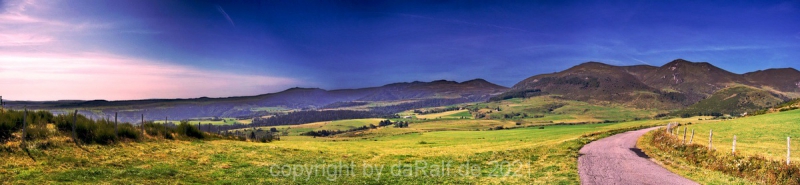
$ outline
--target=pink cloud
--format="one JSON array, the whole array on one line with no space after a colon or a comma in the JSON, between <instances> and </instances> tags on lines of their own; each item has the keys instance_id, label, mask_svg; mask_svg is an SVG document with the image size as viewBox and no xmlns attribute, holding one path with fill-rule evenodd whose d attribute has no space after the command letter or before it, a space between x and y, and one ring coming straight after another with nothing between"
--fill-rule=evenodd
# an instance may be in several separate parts
<instances>
[{"instance_id":1,"label":"pink cloud","mask_svg":"<svg viewBox=\"0 0 800 185\"><path fill-rule=\"evenodd\" d=\"M30 53L0 53L0 84L4 98L17 100L100 99L118 100L126 99L165 98L184 98L205 96L212 97L218 97L252 95L278 91L300 82L290 78L255 75L245 75L232 73L198 69L178 65L161 63L106 54L89 53L77 54L46 54L30 55Z\"/></svg>"},{"instance_id":2,"label":"pink cloud","mask_svg":"<svg viewBox=\"0 0 800 185\"><path fill-rule=\"evenodd\" d=\"M248 75L200 69L180 65L170 64L165 61L151 61L103 51L85 51L78 49L84 43L64 38L73 38L77 35L90 35L99 30L112 28L113 24L88 20L69 20L67 15L49 15L54 8L59 8L56 1L12 0L5 3L0 12L0 28L4 28L0 35L0 95L7 99L17 100L102 99L114 100L156 98L186 98L206 96L213 97L252 95L278 91L300 82L294 79L264 75Z\"/></svg>"}]
</instances>

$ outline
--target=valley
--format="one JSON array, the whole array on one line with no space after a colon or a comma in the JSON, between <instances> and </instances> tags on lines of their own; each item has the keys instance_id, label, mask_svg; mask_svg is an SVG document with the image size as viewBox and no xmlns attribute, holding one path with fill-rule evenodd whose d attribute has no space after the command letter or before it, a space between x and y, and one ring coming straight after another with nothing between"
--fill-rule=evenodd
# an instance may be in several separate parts
<instances>
[{"instance_id":1,"label":"valley","mask_svg":"<svg viewBox=\"0 0 800 185\"><path fill-rule=\"evenodd\" d=\"M788 82L764 82L768 75L757 72L742 75L734 74L708 64L676 60L663 66L615 66L594 62L582 64L558 73L533 76L508 89L482 80L397 83L373 88L337 90L294 88L276 93L246 97L159 100L30 102L10 101L4 109L15 112L0 120L9 135L0 152L0 181L12 183L129 183L160 184L164 183L235 184L259 183L276 184L390 184L395 183L428 184L432 183L451 184L577 184L582 182L578 172L579 149L590 142L621 133L675 123L698 131L696 138L705 138L704 132L711 129L720 134L713 144L720 151L729 150L730 134L739 136L738 154L746 156L764 155L768 160L781 160L781 138L792 136L798 90L787 86ZM752 181L700 167L674 167L662 164L673 172L700 183L752 183ZM76 109L81 118L80 134L82 142L75 142L70 133L69 118ZM671 161L670 155L659 151L640 140L638 145L658 160ZM41 111L28 121L20 117L20 107ZM127 137L116 134L117 125L113 116L117 112ZM656 78L670 73L673 78ZM652 131L641 138L653 138Z\"/></svg>"},{"instance_id":2,"label":"valley","mask_svg":"<svg viewBox=\"0 0 800 185\"><path fill-rule=\"evenodd\" d=\"M196 184L237 185L242 184L297 185L514 184L580 185L631 184L761 184L800 185L800 41L800 0L760 1L495 1L335 0L331 1L219 0L0 0L0 184Z\"/></svg>"}]
</instances>

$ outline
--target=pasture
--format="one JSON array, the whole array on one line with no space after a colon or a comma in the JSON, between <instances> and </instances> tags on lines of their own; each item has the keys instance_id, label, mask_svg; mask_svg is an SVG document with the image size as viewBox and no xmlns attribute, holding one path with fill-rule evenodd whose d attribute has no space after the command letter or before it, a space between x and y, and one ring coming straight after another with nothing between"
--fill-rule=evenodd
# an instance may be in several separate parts
<instances>
[{"instance_id":1,"label":"pasture","mask_svg":"<svg viewBox=\"0 0 800 185\"><path fill-rule=\"evenodd\" d=\"M574 184L579 182L576 164L577 151L586 141L585 134L642 126L661 125L674 120L658 120L600 124L566 125L495 130L487 130L499 124L511 127L512 122L485 120L444 120L413 123L407 128L383 127L366 131L362 135L329 137L283 136L281 140L270 143L243 142L228 140L207 140L185 141L163 140L128 143L108 146L94 145L85 146L89 152L78 149L66 141L54 141L52 148L30 150L38 160L34 162L21 151L0 153L3 160L0 164L0 181L12 183L66 183L70 182L91 183L95 182L160 184L165 183L270 183L274 184L301 183L305 184L332 183L340 184L367 183L501 183ZM380 121L380 118L309 124L304 126L311 129L328 128L345 128ZM325 170L317 167L331 167ZM290 126L294 129L300 126Z\"/></svg>"}]
</instances>

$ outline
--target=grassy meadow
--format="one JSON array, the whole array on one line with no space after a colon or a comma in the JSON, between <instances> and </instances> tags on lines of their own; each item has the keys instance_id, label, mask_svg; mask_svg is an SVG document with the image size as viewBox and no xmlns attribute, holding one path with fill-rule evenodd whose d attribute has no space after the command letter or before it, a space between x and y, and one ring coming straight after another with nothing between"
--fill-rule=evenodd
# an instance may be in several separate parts
<instances>
[{"instance_id":1,"label":"grassy meadow","mask_svg":"<svg viewBox=\"0 0 800 185\"><path fill-rule=\"evenodd\" d=\"M640 121L619 123L551 126L496 130L487 131L497 124L512 123L492 120L443 120L413 123L407 128L384 127L365 131L362 135L329 137L283 136L280 141L268 143L245 142L230 140L197 140L193 141L159 140L125 143L107 146L99 145L87 145L87 151L76 148L68 139L54 140L49 148L29 148L36 162L20 151L0 152L0 156L4 159L0 164L0 182L33 184L42 183L132 183L209 183L216 184L239 183L315 183L359 184L368 183L523 183L546 184L575 184L579 182L576 160L578 149L587 142L586 134L640 126L665 124L671 120ZM343 128L370 123L381 119L365 119L313 124L320 127ZM5 143L10 147L18 143Z\"/></svg>"},{"instance_id":2,"label":"grassy meadow","mask_svg":"<svg viewBox=\"0 0 800 185\"><path fill-rule=\"evenodd\" d=\"M708 146L709 131L713 130L713 146L716 150L730 152L732 148L733 136L737 135L736 151L738 154L749 155L761 155L776 160L786 160L786 138L790 136L793 140L791 150L793 155L790 160L800 162L800 119L800 110L792 110L788 111L723 121L716 122L709 124L694 124L685 126L690 134L692 129L695 129L695 134L693 143ZM683 127L677 129L682 136Z\"/></svg>"},{"instance_id":3,"label":"grassy meadow","mask_svg":"<svg viewBox=\"0 0 800 185\"><path fill-rule=\"evenodd\" d=\"M620 105L597 105L579 101L560 99L559 95L549 95L523 99L517 98L496 102L479 103L468 107L474 109L478 109L478 112L486 114L490 119L509 119L520 120L524 122L536 122L545 123L549 122L558 123L604 122L605 121L629 121L641 119L648 119L666 111L637 109L627 107ZM517 116L522 113L527 114L527 116Z\"/></svg>"},{"instance_id":4,"label":"grassy meadow","mask_svg":"<svg viewBox=\"0 0 800 185\"><path fill-rule=\"evenodd\" d=\"M786 137L790 137L794 140L799 136L800 126L797 121L800 110L786 111L722 121L704 121L700 124L685 124L675 129L677 137L673 137L676 144L667 143L668 147L663 146L663 140L657 140L663 136L656 136L665 130L649 133L640 139L638 145L649 155L659 161L667 168L676 173L704 184L760 184L764 183L797 184L797 170L800 157L796 156L800 151L795 140L791 145L791 166L785 165L787 150ZM708 150L709 142L709 133L713 129L713 152ZM737 136L736 153L732 154L733 135ZM687 132L687 145L682 144L684 127ZM694 128L694 139L691 139L691 132Z\"/></svg>"},{"instance_id":5,"label":"grassy meadow","mask_svg":"<svg viewBox=\"0 0 800 185\"><path fill-rule=\"evenodd\" d=\"M252 119L246 119L226 118L221 118L221 120L217 121L206 120L200 121L189 121L190 124L195 124L202 123L203 125L207 124L218 125L223 125L244 124L248 124L252 123ZM155 120L154 122L158 124L162 124L165 123L165 120ZM169 122L175 124L177 124L181 121L175 120L170 120Z\"/></svg>"}]
</instances>

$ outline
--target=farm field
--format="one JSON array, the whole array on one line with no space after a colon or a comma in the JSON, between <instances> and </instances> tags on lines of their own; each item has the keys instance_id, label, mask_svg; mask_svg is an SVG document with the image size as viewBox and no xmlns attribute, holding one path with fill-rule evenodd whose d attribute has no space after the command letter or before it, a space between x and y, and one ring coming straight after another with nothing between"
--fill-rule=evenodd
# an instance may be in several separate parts
<instances>
[{"instance_id":1,"label":"farm field","mask_svg":"<svg viewBox=\"0 0 800 185\"><path fill-rule=\"evenodd\" d=\"M468 110L464 109L465 110L457 110L444 112L440 113L431 114L419 115L414 116L419 119L435 119L439 118L444 119L461 119L459 118L463 117L466 119L472 119L473 116L472 116Z\"/></svg>"},{"instance_id":2,"label":"farm field","mask_svg":"<svg viewBox=\"0 0 800 185\"><path fill-rule=\"evenodd\" d=\"M366 119L357 119L343 120L329 121L310 123L298 125L287 125L271 126L241 129L236 130L244 130L259 129L268 130L272 128L276 128L279 132L288 132L288 135L293 136L297 136L303 133L311 131L328 130L347 130L359 127L366 126L371 124L376 125L381 121L386 119L374 118L370 118Z\"/></svg>"},{"instance_id":3,"label":"farm field","mask_svg":"<svg viewBox=\"0 0 800 185\"><path fill-rule=\"evenodd\" d=\"M661 113L665 113L668 111L637 109L611 104L602 106L579 101L560 99L559 95L548 95L523 99L517 98L496 102L478 103L467 108L476 109L493 119L512 119L530 122L537 122L544 123L548 122L559 123L602 122L607 121L630 121L640 119L649 119Z\"/></svg>"},{"instance_id":4,"label":"farm field","mask_svg":"<svg viewBox=\"0 0 800 185\"><path fill-rule=\"evenodd\" d=\"M252 119L247 119L241 120L234 118L220 118L223 120L215 121L206 120L200 121L189 121L190 124L196 124L200 123L204 124L223 125L244 124L248 124L252 123ZM154 122L160 124L162 124L166 121L162 120L155 120ZM172 120L168 121L174 124L177 124L181 121Z\"/></svg>"},{"instance_id":5,"label":"farm field","mask_svg":"<svg viewBox=\"0 0 800 185\"><path fill-rule=\"evenodd\" d=\"M800 161L800 124L798 124L798 118L800 118L800 110L793 110L788 111L716 122L709 124L694 124L685 126L690 134L692 129L695 129L695 134L693 143L708 146L709 131L713 129L713 147L719 151L726 151L730 152L732 148L733 136L737 135L736 152L745 155L761 155L776 160L786 160L786 138L790 136L793 141L791 150L792 154L798 154L791 156L791 161ZM677 129L682 137L683 126Z\"/></svg>"},{"instance_id":6,"label":"farm field","mask_svg":"<svg viewBox=\"0 0 800 185\"><path fill-rule=\"evenodd\" d=\"M496 124L507 124L488 120L469 120L462 125L454 120L413 123L407 128L384 127L370 130L357 137L329 137L283 136L280 141L269 143L244 142L228 140L209 140L181 141L165 140L127 143L109 146L95 145L86 146L88 152L78 149L65 140L57 141L50 149L30 149L38 161L33 161L21 151L0 153L4 161L0 163L0 181L12 183L65 183L70 182L91 183L96 182L119 183L212 183L216 184L235 183L314 183L360 184L367 183L501 183L574 184L579 182L575 158L582 143L584 134L641 126L662 125L671 121L688 121L688 119L638 121L619 123L551 126L485 131L471 131L478 127L489 128ZM342 128L381 120L377 119L349 120L316 125ZM323 171L317 166L335 166L342 170ZM459 172L461 165L472 169Z\"/></svg>"},{"instance_id":7,"label":"farm field","mask_svg":"<svg viewBox=\"0 0 800 185\"><path fill-rule=\"evenodd\" d=\"M718 156L731 156L733 140L733 135L737 136L736 149L736 156L743 157L761 156L768 160L775 161L779 164L783 164L787 154L786 137L791 137L793 141L799 135L800 128L796 120L800 114L800 110L788 110L790 111L779 112L730 120L716 121L704 121L700 124L684 125L676 128L674 132L681 143L685 127L687 134L687 143L703 146L702 150L706 150L709 145L709 132L713 129L713 140L712 145ZM786 169L755 169L751 166L747 167L746 171L757 170L764 170L749 176L749 180L741 177L733 177L732 174L728 174L705 167L692 164L683 157L678 157L687 153L675 154L679 149L670 144L676 151L667 151L660 149L650 142L654 140L655 133L651 132L640 138L638 145L649 155L659 161L663 161L663 166L678 174L704 184L759 184L771 182L752 182L748 181L768 178L773 179L772 173L786 172ZM728 158L723 158L716 161L712 166L721 164L734 165L745 163L758 163L751 161L733 161ZM796 140L791 143L791 162L796 164L800 157L793 155L798 152ZM705 157L699 156L692 159L705 159ZM694 128L695 133L693 140L691 134Z\"/></svg>"}]
</instances>

